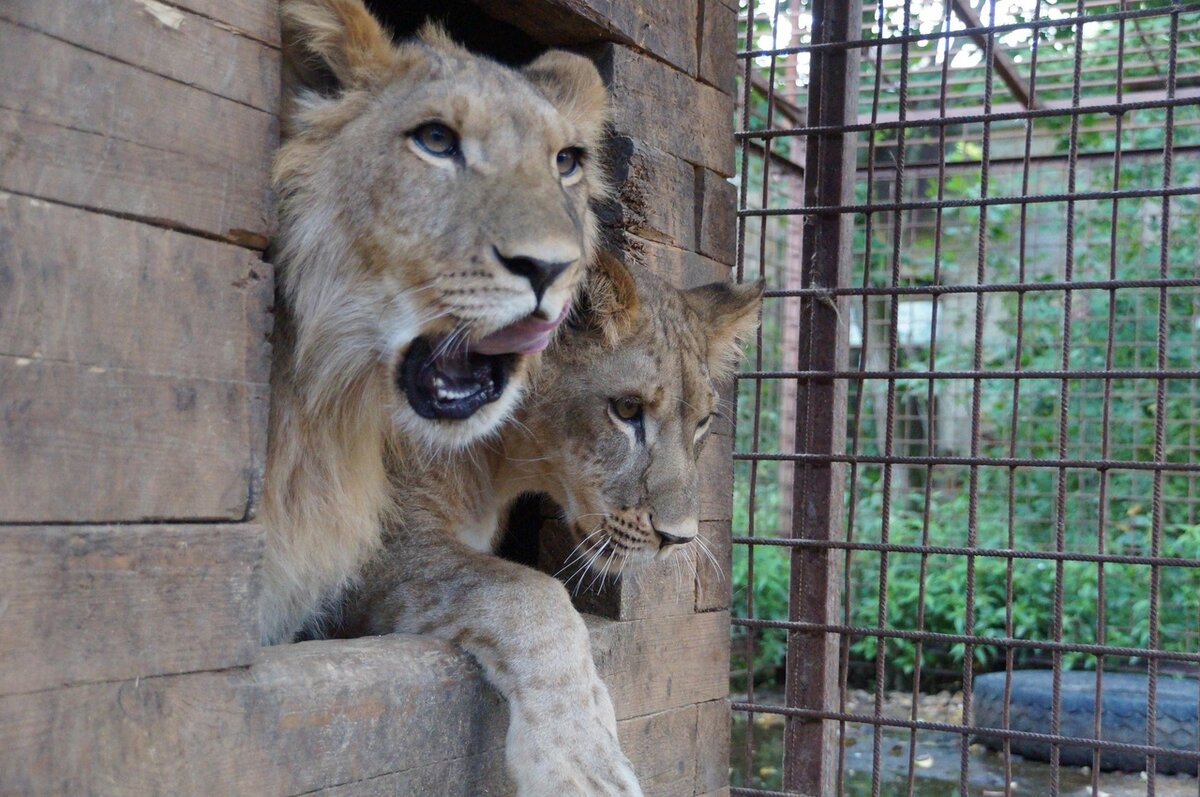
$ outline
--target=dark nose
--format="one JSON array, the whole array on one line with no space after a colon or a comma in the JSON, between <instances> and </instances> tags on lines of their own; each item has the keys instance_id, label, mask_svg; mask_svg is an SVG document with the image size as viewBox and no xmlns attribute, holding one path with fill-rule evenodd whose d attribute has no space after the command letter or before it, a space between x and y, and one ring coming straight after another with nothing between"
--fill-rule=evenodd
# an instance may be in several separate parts
<instances>
[{"instance_id":1,"label":"dark nose","mask_svg":"<svg viewBox=\"0 0 1200 797\"><path fill-rule=\"evenodd\" d=\"M672 544L682 544L690 541L691 537L682 537L673 535L660 530L656 528L655 531L660 540L660 548Z\"/></svg>"},{"instance_id":2,"label":"dark nose","mask_svg":"<svg viewBox=\"0 0 1200 797\"><path fill-rule=\"evenodd\" d=\"M526 278L529 282L539 305L545 291L554 281L558 276L570 266L572 262L551 262L529 257L507 257L495 249L496 255L507 270L518 276Z\"/></svg>"}]
</instances>

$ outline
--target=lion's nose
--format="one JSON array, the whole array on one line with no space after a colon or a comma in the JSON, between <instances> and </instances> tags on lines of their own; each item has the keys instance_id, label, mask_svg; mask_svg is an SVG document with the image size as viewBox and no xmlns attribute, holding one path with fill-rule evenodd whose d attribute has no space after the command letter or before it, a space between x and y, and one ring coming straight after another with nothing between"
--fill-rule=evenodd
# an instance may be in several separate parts
<instances>
[{"instance_id":1,"label":"lion's nose","mask_svg":"<svg viewBox=\"0 0 1200 797\"><path fill-rule=\"evenodd\" d=\"M527 256L506 256L497 249L494 253L508 271L529 281L539 306L547 288L567 269L571 266L574 261L549 261Z\"/></svg>"},{"instance_id":2,"label":"lion's nose","mask_svg":"<svg viewBox=\"0 0 1200 797\"><path fill-rule=\"evenodd\" d=\"M677 525L663 526L651 520L651 525L660 541L660 549L669 545L684 544L693 539L698 533L698 523L690 518Z\"/></svg>"}]
</instances>

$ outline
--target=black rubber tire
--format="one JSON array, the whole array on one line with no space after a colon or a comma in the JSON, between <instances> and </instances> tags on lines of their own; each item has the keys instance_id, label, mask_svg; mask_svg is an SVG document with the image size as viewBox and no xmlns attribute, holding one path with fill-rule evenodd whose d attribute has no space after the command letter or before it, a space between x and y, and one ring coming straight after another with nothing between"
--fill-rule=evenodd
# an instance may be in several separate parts
<instances>
[{"instance_id":1,"label":"black rubber tire","mask_svg":"<svg viewBox=\"0 0 1200 797\"><path fill-rule=\"evenodd\" d=\"M1105 673L1103 677L1101 740L1142 745L1146 744L1147 677L1135 673ZM1198 728L1200 724L1200 683L1194 679L1160 676L1157 683L1156 746L1195 753L1198 749ZM1013 672L1008 727L1012 730L1049 734L1052 699L1052 670L1026 670ZM1069 737L1094 738L1095 672L1063 672L1061 684L1060 735ZM979 727L1001 728L1005 673L999 672L976 677L973 689L974 722ZM1146 770L1146 757L1139 753L1102 749L1101 769L1137 772ZM1013 739L1010 750L1028 759L1050 761L1050 743ZM1197 774L1197 760L1162 754L1156 760L1157 772ZM1092 766L1093 747L1063 745L1060 749L1060 763L1070 766ZM992 749L1003 749L1003 738L980 735L977 740Z\"/></svg>"}]
</instances>

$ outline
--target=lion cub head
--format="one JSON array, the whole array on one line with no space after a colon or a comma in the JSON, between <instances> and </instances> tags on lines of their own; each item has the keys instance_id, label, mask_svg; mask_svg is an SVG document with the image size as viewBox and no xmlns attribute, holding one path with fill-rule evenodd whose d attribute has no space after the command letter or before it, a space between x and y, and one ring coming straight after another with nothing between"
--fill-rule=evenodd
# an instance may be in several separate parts
<instances>
[{"instance_id":1,"label":"lion cub head","mask_svg":"<svg viewBox=\"0 0 1200 797\"><path fill-rule=\"evenodd\" d=\"M525 477L547 492L562 509L580 567L611 572L664 557L695 538L698 532L698 459L719 410L717 384L730 376L739 354L739 342L757 326L763 286L717 283L682 291L643 271L633 272L602 254L585 288L575 318L548 353L534 389L505 434L505 455L531 473Z\"/></svg>"},{"instance_id":2,"label":"lion cub head","mask_svg":"<svg viewBox=\"0 0 1200 797\"><path fill-rule=\"evenodd\" d=\"M437 447L458 447L491 430L512 410L526 378L529 356L541 351L570 308L574 291L592 251L597 224L588 202L606 189L596 158L606 117L606 93L595 67L582 57L552 50L519 71L467 52L436 27L426 27L416 39L395 44L358 0L285 0L281 7L284 30L286 77L283 141L275 168L275 186L281 200L280 277L291 317L297 381L308 388L312 405L353 401L358 382L379 378L394 421L412 437Z\"/></svg>"}]
</instances>

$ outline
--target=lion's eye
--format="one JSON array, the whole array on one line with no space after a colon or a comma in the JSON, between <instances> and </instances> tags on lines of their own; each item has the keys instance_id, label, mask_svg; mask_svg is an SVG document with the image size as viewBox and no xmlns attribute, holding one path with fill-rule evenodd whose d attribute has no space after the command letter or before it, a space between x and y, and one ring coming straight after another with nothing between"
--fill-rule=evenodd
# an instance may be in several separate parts
<instances>
[{"instance_id":1,"label":"lion's eye","mask_svg":"<svg viewBox=\"0 0 1200 797\"><path fill-rule=\"evenodd\" d=\"M459 153L459 138L456 132L446 125L438 122L429 122L418 127L410 133L410 137L422 149L433 156L445 158L452 157Z\"/></svg>"},{"instance_id":2,"label":"lion's eye","mask_svg":"<svg viewBox=\"0 0 1200 797\"><path fill-rule=\"evenodd\" d=\"M559 151L556 157L556 164L560 177L568 177L574 174L577 170L582 160L583 153L581 149L576 147L570 147Z\"/></svg>"},{"instance_id":3,"label":"lion's eye","mask_svg":"<svg viewBox=\"0 0 1200 797\"><path fill-rule=\"evenodd\" d=\"M612 407L615 414L621 419L628 422L635 422L640 421L643 413L643 405L641 399L635 396L626 396L612 400Z\"/></svg>"}]
</instances>

